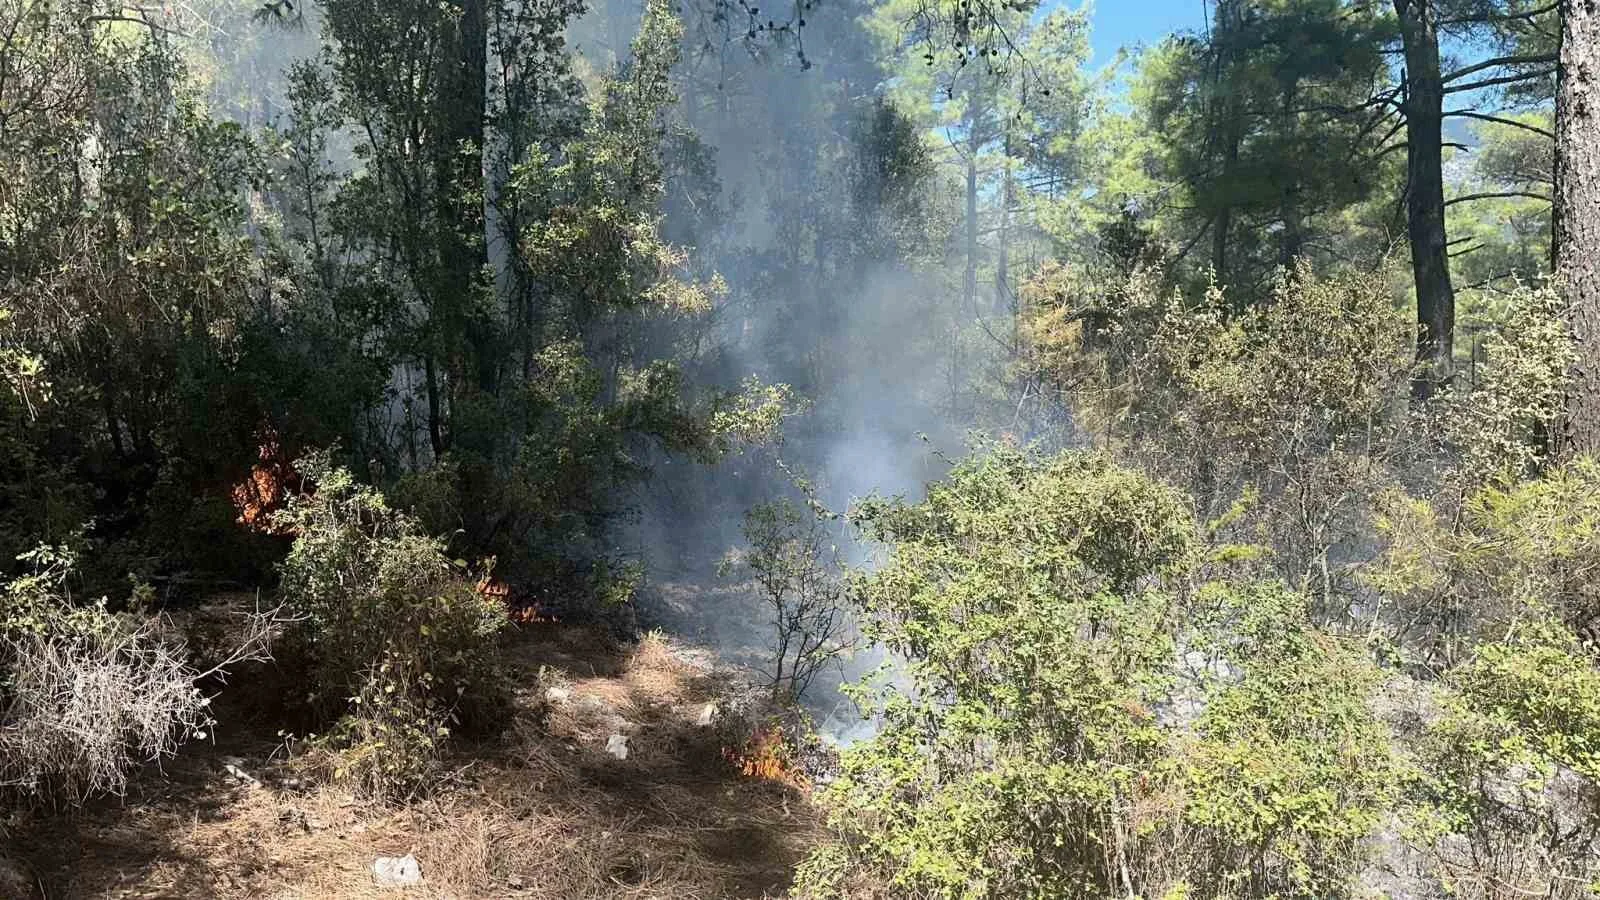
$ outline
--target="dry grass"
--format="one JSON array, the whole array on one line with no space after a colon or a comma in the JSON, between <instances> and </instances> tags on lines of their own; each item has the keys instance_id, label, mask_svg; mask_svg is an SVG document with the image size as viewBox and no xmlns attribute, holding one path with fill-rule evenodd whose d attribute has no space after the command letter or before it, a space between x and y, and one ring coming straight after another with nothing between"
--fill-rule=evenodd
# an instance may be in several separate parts
<instances>
[{"instance_id":1,"label":"dry grass","mask_svg":"<svg viewBox=\"0 0 1600 900\"><path fill-rule=\"evenodd\" d=\"M452 776L427 799L394 809L362 805L334 788L301 793L275 783L263 743L244 767L261 766L262 787L232 783L218 757L187 756L165 778L141 780L138 803L89 811L77 821L12 835L55 897L336 899L396 896L372 884L368 868L375 856L414 853L423 866L424 884L405 893L416 898L675 898L775 897L787 889L793 867L817 837L818 822L805 797L788 788L737 776L720 757L719 730L695 724L706 703L717 701L724 678L658 636L632 648L615 648L580 627L536 626L511 649L524 688L505 740L459 756ZM614 728L630 734L630 755L619 761L603 751ZM545 701L546 686L558 682L572 691L564 702Z\"/></svg>"}]
</instances>

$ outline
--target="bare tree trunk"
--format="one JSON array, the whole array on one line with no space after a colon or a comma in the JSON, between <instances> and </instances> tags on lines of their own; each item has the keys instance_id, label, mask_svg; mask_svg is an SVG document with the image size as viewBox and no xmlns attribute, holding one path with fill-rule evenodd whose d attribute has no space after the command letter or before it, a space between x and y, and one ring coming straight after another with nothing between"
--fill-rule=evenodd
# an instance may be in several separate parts
<instances>
[{"instance_id":1,"label":"bare tree trunk","mask_svg":"<svg viewBox=\"0 0 1600 900\"><path fill-rule=\"evenodd\" d=\"M1600 455L1600 0L1563 0L1557 107L1557 155L1558 253L1556 277L1566 299L1568 323L1576 343L1577 356L1570 370L1571 379L1559 446L1561 456Z\"/></svg>"},{"instance_id":2,"label":"bare tree trunk","mask_svg":"<svg viewBox=\"0 0 1600 900\"><path fill-rule=\"evenodd\" d=\"M1236 2L1219 2L1217 8L1217 28L1212 38L1214 55L1212 111L1216 118L1212 121L1221 140L1221 158L1220 179L1225 188L1225 196L1234 189L1234 178L1237 171L1242 140L1242 111L1231 89L1225 86L1225 70L1232 68L1241 25L1241 8ZM1231 278L1228 262L1234 209L1225 203L1217 212L1213 223L1212 270L1217 283L1225 287L1229 286ZM1235 292L1230 295L1231 303L1237 308L1244 304L1243 293Z\"/></svg>"},{"instance_id":3,"label":"bare tree trunk","mask_svg":"<svg viewBox=\"0 0 1600 900\"><path fill-rule=\"evenodd\" d=\"M977 156L979 148L975 136L969 143L966 173L965 271L964 276L964 298L967 310L974 310L976 299L976 278L978 243L977 200Z\"/></svg>"},{"instance_id":4,"label":"bare tree trunk","mask_svg":"<svg viewBox=\"0 0 1600 900\"><path fill-rule=\"evenodd\" d=\"M446 448L443 430L440 397L440 389L433 352L430 348L424 352L425 387L430 445L435 462L443 454Z\"/></svg>"},{"instance_id":5,"label":"bare tree trunk","mask_svg":"<svg viewBox=\"0 0 1600 900\"><path fill-rule=\"evenodd\" d=\"M1000 196L1000 220L995 278L995 293L992 304L995 314L1011 314L1014 323L1017 317L1014 305L1011 301L1013 294L1010 286L1008 260L1010 248L1010 211L1014 192L1011 165L1013 147L1011 130L1009 122L1004 133L1002 186Z\"/></svg>"},{"instance_id":6,"label":"bare tree trunk","mask_svg":"<svg viewBox=\"0 0 1600 900\"><path fill-rule=\"evenodd\" d=\"M1414 384L1414 396L1424 400L1451 377L1455 297L1448 264L1442 165L1443 82L1440 67L1438 35L1431 0L1394 0L1401 27L1406 69L1403 109L1407 136L1407 225L1417 302L1418 337L1417 358L1421 366Z\"/></svg>"}]
</instances>

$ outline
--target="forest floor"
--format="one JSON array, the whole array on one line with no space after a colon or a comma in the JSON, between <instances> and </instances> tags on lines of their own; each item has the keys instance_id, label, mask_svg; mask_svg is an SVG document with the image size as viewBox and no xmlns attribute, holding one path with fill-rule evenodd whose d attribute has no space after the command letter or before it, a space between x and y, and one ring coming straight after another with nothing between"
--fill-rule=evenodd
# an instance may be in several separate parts
<instances>
[{"instance_id":1,"label":"forest floor","mask_svg":"<svg viewBox=\"0 0 1600 900\"><path fill-rule=\"evenodd\" d=\"M229 722L222 701L215 743L191 744L161 771L141 774L124 799L94 805L70 817L45 817L10 834L11 853L28 867L44 898L251 898L255 900L337 900L373 897L460 898L758 898L782 895L819 831L818 816L801 789L743 775L723 757L728 731L710 713L737 689L708 656L652 634L637 644L616 644L591 627L557 624L523 626L508 644L517 690L507 729L494 741L461 748L442 780L421 799L392 807L366 803L337 788L301 788L281 737ZM422 883L403 889L377 887L371 869L376 858L411 853L421 863ZM606 749L614 734L626 735L628 755L620 760Z\"/></svg>"}]
</instances>

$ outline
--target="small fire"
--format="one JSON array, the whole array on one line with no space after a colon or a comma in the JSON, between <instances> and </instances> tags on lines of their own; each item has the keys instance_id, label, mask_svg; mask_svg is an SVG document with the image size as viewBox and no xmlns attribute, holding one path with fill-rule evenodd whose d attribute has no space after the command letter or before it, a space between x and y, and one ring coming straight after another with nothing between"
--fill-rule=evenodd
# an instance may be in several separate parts
<instances>
[{"instance_id":1,"label":"small fire","mask_svg":"<svg viewBox=\"0 0 1600 900\"><path fill-rule=\"evenodd\" d=\"M231 498L238 513L237 522L254 531L269 534L284 533L282 528L273 523L272 514L282 508L287 498L292 468L286 459L276 431L269 426L261 428L258 451L258 460L245 480L232 488Z\"/></svg>"},{"instance_id":2,"label":"small fire","mask_svg":"<svg viewBox=\"0 0 1600 900\"><path fill-rule=\"evenodd\" d=\"M475 587L482 596L498 600L506 606L508 617L514 622L521 624L559 624L559 617L546 611L539 603L520 600L514 600L509 585L486 575Z\"/></svg>"},{"instance_id":3,"label":"small fire","mask_svg":"<svg viewBox=\"0 0 1600 900\"><path fill-rule=\"evenodd\" d=\"M520 624L557 624L561 621L558 616L546 612L539 606L535 604L519 607L513 607L509 615L512 620Z\"/></svg>"},{"instance_id":4,"label":"small fire","mask_svg":"<svg viewBox=\"0 0 1600 900\"><path fill-rule=\"evenodd\" d=\"M811 787L809 779L795 766L790 748L778 727L764 727L757 730L741 749L726 747L722 749L722 756L746 777L776 782L804 791L809 791Z\"/></svg>"}]
</instances>

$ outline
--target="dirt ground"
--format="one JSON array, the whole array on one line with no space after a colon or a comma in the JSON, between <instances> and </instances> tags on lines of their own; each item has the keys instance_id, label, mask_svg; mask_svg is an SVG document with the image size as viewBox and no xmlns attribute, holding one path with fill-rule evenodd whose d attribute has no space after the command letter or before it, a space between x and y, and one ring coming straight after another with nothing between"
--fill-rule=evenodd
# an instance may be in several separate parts
<instances>
[{"instance_id":1,"label":"dirt ground","mask_svg":"<svg viewBox=\"0 0 1600 900\"><path fill-rule=\"evenodd\" d=\"M723 757L728 679L704 657L653 635L636 645L618 646L584 627L546 624L524 627L509 648L519 689L506 733L491 743L464 748L429 796L395 808L371 805L335 788L301 789L279 738L221 724L214 745L192 745L161 772L145 773L121 801L98 803L70 818L40 817L13 827L7 841L44 898L226 898L330 900L376 897L455 898L757 898L781 896L819 829L816 812L797 788L742 776ZM422 884L402 890L375 886L370 868L375 858L409 853L421 862ZM621 761L605 751L612 734L626 735L629 754Z\"/></svg>"}]
</instances>

